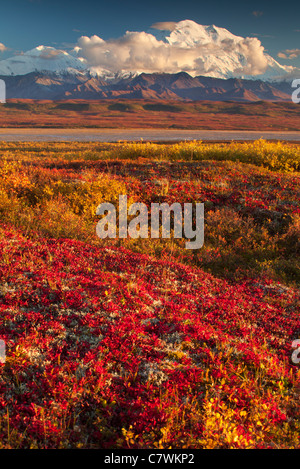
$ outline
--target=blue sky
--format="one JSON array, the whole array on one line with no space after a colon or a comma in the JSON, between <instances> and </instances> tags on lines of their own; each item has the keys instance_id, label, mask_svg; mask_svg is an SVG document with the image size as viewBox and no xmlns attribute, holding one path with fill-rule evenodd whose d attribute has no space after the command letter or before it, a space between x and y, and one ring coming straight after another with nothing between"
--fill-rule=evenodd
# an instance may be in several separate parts
<instances>
[{"instance_id":1,"label":"blue sky","mask_svg":"<svg viewBox=\"0 0 300 469\"><path fill-rule=\"evenodd\" d=\"M292 59L279 58L277 54L284 51L300 49L300 19L298 2L266 1L238 1L164 0L139 1L135 0L114 0L96 1L86 0L82 1L56 0L0 0L0 40L9 50L0 53L0 59L13 55L17 51L25 51L42 44L67 49L76 43L78 38L82 35L91 36L95 34L104 39L116 38L122 36L127 30L134 31L140 31L147 30L154 22L175 21L190 19L201 24L213 24L228 29L234 34L242 36L256 36L261 41L267 52L282 64L300 66L300 54Z\"/></svg>"}]
</instances>

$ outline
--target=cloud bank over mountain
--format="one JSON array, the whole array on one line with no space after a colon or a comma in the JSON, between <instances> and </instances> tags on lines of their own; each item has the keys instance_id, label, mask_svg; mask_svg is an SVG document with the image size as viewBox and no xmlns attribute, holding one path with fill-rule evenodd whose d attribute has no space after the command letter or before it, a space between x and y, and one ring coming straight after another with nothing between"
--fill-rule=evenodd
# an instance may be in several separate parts
<instances>
[{"instance_id":1,"label":"cloud bank over mountain","mask_svg":"<svg viewBox=\"0 0 300 469\"><path fill-rule=\"evenodd\" d=\"M278 74L284 74L286 67L280 65L266 53L259 39L252 37L245 38L234 35L225 29L214 26L206 26L200 25L190 20L185 20L177 23L171 22L163 22L154 24L147 32L133 32L127 31L124 36L115 39L105 40L96 35L90 37L84 36L80 37L75 51L79 56L85 59L92 70L97 73L110 72L157 73L161 72L170 73L186 72L193 76L234 77L256 77L264 74L270 66L276 65Z\"/></svg>"},{"instance_id":2,"label":"cloud bank over mountain","mask_svg":"<svg viewBox=\"0 0 300 469\"><path fill-rule=\"evenodd\" d=\"M185 72L194 77L200 76L227 79L232 78L259 79L265 81L280 81L289 80L294 76L300 76L300 69L292 66L281 65L267 53L258 38L236 36L227 30L213 25L209 26L204 26L189 20L177 22L164 22L156 23L144 32L128 31L120 38L105 40L96 35L90 36L81 36L78 40L77 46L71 51L67 52L62 49L41 45L29 51L20 53L4 60L0 60L0 75L7 76L25 75L29 73L44 72L83 74L101 77L105 79L112 79L136 76L142 73L162 73L173 74ZM284 57L298 55L299 49L285 51ZM0 44L0 51L6 49L4 45Z\"/></svg>"}]
</instances>

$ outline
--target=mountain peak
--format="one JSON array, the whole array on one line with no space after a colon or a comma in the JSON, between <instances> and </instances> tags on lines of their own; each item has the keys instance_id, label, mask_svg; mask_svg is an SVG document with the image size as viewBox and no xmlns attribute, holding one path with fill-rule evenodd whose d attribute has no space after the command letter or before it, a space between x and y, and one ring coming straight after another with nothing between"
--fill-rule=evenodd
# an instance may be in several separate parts
<instances>
[{"instance_id":1,"label":"mountain peak","mask_svg":"<svg viewBox=\"0 0 300 469\"><path fill-rule=\"evenodd\" d=\"M224 28L218 27L213 24L211 25L201 25L191 20L183 20L172 25L172 29L165 29L167 30L152 28L148 31L158 39L173 45L177 45L183 47L193 47L197 45L203 45L211 43L219 43L227 39L230 39L236 42L243 38L234 35Z\"/></svg>"},{"instance_id":2,"label":"mountain peak","mask_svg":"<svg viewBox=\"0 0 300 469\"><path fill-rule=\"evenodd\" d=\"M0 75L24 75L29 73L42 71L58 73L68 72L79 73L84 72L87 68L84 60L73 56L67 52L50 46L39 45L31 50L4 60L0 61Z\"/></svg>"}]
</instances>

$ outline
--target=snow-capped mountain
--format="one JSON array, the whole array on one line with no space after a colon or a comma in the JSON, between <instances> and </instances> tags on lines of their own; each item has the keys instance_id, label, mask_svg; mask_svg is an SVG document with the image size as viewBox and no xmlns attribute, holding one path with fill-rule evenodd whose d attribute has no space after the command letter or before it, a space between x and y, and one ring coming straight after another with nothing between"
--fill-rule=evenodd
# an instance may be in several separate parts
<instances>
[{"instance_id":1,"label":"snow-capped mountain","mask_svg":"<svg viewBox=\"0 0 300 469\"><path fill-rule=\"evenodd\" d=\"M53 47L39 46L27 52L0 61L0 77L20 77L31 74L32 78L45 87L47 81L53 85L56 79L60 85L62 75L66 84L75 83L90 82L91 78L105 83L111 87L121 82L125 85L141 74L177 74L183 72L193 78L200 77L207 77L227 80L232 79L259 80L270 82L290 82L293 76L300 75L300 69L282 65L265 52L258 38L246 38L236 36L226 29L214 25L204 26L188 19L177 23L159 23L167 27L152 27L146 32L127 32L123 38L105 41L96 36L79 38L77 47L70 53Z\"/></svg>"},{"instance_id":2,"label":"snow-capped mountain","mask_svg":"<svg viewBox=\"0 0 300 469\"><path fill-rule=\"evenodd\" d=\"M218 27L214 25L205 26L190 20L185 20L177 23L173 23L172 29L157 29L152 27L148 29L148 32L163 42L182 47L193 47L196 45L204 45L210 43L219 43L225 40L231 40L236 42L244 38L236 36L224 28Z\"/></svg>"},{"instance_id":3,"label":"snow-capped mountain","mask_svg":"<svg viewBox=\"0 0 300 469\"><path fill-rule=\"evenodd\" d=\"M83 59L75 57L63 50L59 50L55 48L41 45L20 55L16 55L10 58L0 61L0 75L25 75L34 72L38 72L77 73L85 72L87 69L87 65Z\"/></svg>"},{"instance_id":4,"label":"snow-capped mountain","mask_svg":"<svg viewBox=\"0 0 300 469\"><path fill-rule=\"evenodd\" d=\"M296 71L295 67L281 65L274 59L264 51L257 38L244 38L240 36L236 36L226 29L212 25L202 25L190 20L185 20L177 23L173 23L171 29L162 29L150 28L147 32L153 35L156 39L172 46L184 50L191 50L199 51L199 59L203 68L202 76L208 76L216 78L236 78L270 80L283 80ZM265 60L265 69L263 73L252 74L247 72L247 65L250 55L255 59L261 62ZM189 73L193 76L200 75L197 73Z\"/></svg>"}]
</instances>

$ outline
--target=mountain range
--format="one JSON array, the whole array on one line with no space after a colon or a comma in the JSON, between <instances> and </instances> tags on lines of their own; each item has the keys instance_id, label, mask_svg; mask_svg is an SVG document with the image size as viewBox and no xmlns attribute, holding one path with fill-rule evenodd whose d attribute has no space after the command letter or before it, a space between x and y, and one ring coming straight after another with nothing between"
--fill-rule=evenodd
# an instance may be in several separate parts
<instances>
[{"instance_id":1,"label":"mountain range","mask_svg":"<svg viewBox=\"0 0 300 469\"><path fill-rule=\"evenodd\" d=\"M6 82L6 98L37 99L131 99L206 100L222 101L226 100L247 101L267 100L272 101L290 101L292 90L291 85L292 77L297 75L298 69L280 64L264 51L258 40L236 36L225 29L214 26L202 26L188 19L168 26L152 27L146 33L127 33L126 43L130 48L131 35L135 34L134 45L140 39L149 41L154 45L148 53L159 50L162 57L153 55L150 70L142 56L138 65L133 61L124 63L117 59L118 50L123 47L123 42L106 42L95 36L93 44L93 61L89 56L90 41L86 38L78 41L79 45L71 52L46 46L39 46L27 52L0 61L0 78ZM166 57L164 70L156 66L155 58L159 64L165 53ZM103 59L103 46L107 57L109 51L112 57L111 62ZM183 63L187 56L192 64L188 67ZM172 58L172 68L169 64L168 57ZM260 66L255 63L256 58Z\"/></svg>"},{"instance_id":2,"label":"mountain range","mask_svg":"<svg viewBox=\"0 0 300 469\"><path fill-rule=\"evenodd\" d=\"M6 81L6 97L22 99L47 99L51 100L70 99L140 99L192 101L199 100L226 101L231 100L243 102L264 100L271 101L291 101L291 85L287 82L278 82L268 83L261 80L229 79L223 79L208 77L192 77L184 72L173 74L145 74L112 80L105 80L87 73L82 74L46 72L32 72L25 75L0 77Z\"/></svg>"}]
</instances>

